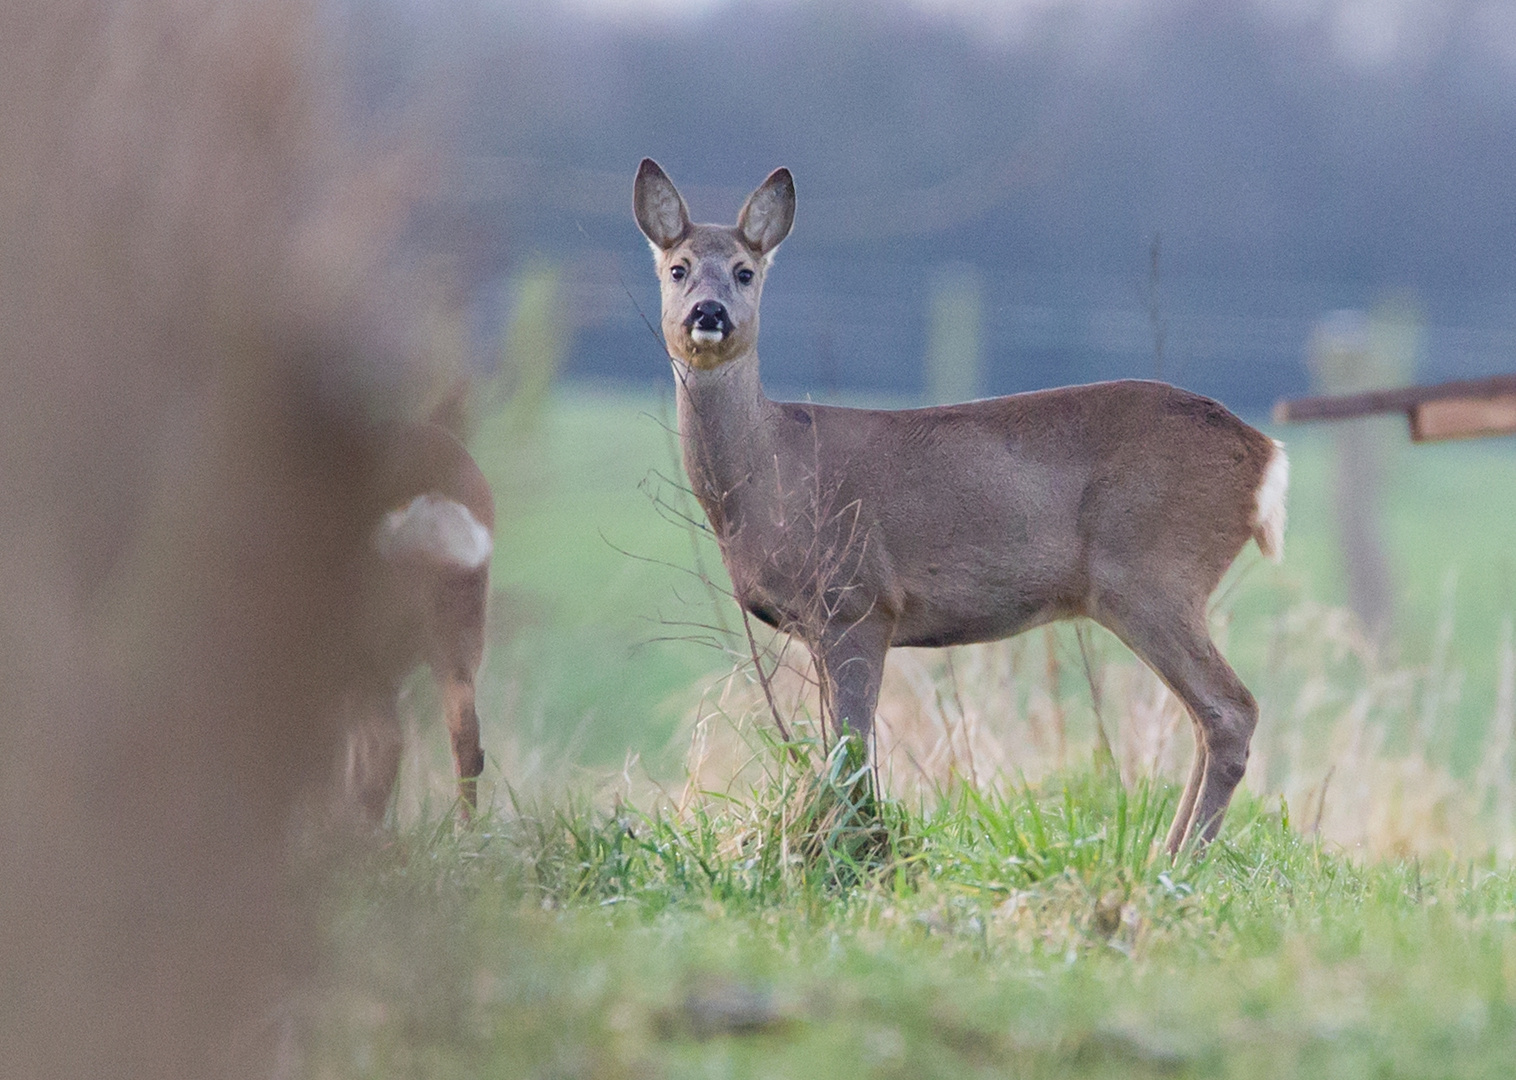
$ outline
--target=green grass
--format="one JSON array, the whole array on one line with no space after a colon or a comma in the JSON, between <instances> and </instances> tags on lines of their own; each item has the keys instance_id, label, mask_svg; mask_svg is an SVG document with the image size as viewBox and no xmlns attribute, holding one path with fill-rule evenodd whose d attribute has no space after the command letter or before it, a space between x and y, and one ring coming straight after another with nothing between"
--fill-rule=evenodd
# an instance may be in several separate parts
<instances>
[{"instance_id":1,"label":"green grass","mask_svg":"<svg viewBox=\"0 0 1516 1080\"><path fill-rule=\"evenodd\" d=\"M665 748L688 703L689 689L698 677L724 664L715 648L684 640L701 632L684 624L707 619L711 606L707 590L688 573L695 563L689 533L660 510L658 498L676 498L682 473L658 398L583 393L557 399L530 440L508 439L487 419L474 439L474 449L496 489L500 522L492 578L496 592L492 617L497 630L482 684L485 718L501 718L530 740L592 766L619 762L628 751L657 757ZM719 575L719 555L706 553Z\"/></svg>"},{"instance_id":2,"label":"green grass","mask_svg":"<svg viewBox=\"0 0 1516 1080\"><path fill-rule=\"evenodd\" d=\"M680 779L681 736L701 680L732 667L706 628L724 616L691 570L699 553L721 583L714 550L677 520L679 473L656 399L579 393L558 397L526 444L484 424L476 448L501 497L494 649L482 684L487 743L503 783L493 811L468 832L422 810L344 871L329 895L325 979L299 1006L307 1075L341 1077L1490 1077L1516 1076L1516 873L1498 857L1348 857L1314 832L1327 781L1296 777L1294 802L1240 793L1209 856L1172 862L1156 852L1178 794L1171 783L1075 765L1031 785L1004 774L871 803L860 796L855 760L756 730L757 762L731 790L656 795L629 770L618 796L588 793L606 766L638 752L655 778ZM1327 435L1291 428L1291 524L1283 568L1245 554L1217 605L1228 654L1265 705L1259 746L1333 737L1356 701L1373 738L1465 768L1487 743L1500 625L1513 606L1507 540L1516 525L1516 457L1504 442L1402 449L1393 460L1384 525L1400 584L1393 658L1355 654L1327 624L1344 591L1331 531ZM1076 763L1087 753L1093 708L1073 633L1055 638ZM519 775L526 746L576 781L566 792ZM1356 813L1354 778L1338 772L1331 806ZM1435 771L1402 773L1410 787L1456 782ZM1097 663L1118 662L1121 647L1096 635ZM1424 715L1435 727L1419 745L1402 731ZM954 681L937 703L991 689ZM1018 672L1046 672L1032 644ZM1104 701L1112 728L1122 701Z\"/></svg>"},{"instance_id":3,"label":"green grass","mask_svg":"<svg viewBox=\"0 0 1516 1080\"><path fill-rule=\"evenodd\" d=\"M1507 1076L1516 1064L1516 877L1483 865L1406 862L1357 866L1301 837L1280 806L1241 799L1222 840L1202 862L1154 857L1150 842L1164 826L1175 792L1162 786L1127 792L1106 773L1076 772L1002 798L959 789L929 806L882 806L883 837L862 860L840 832L783 817L796 796L783 777L737 801L710 800L693 813L558 806L516 813L463 835L404 832L349 881L333 944L343 961L312 1020L310 1057L332 1075L553 1077L1364 1076Z\"/></svg>"}]
</instances>

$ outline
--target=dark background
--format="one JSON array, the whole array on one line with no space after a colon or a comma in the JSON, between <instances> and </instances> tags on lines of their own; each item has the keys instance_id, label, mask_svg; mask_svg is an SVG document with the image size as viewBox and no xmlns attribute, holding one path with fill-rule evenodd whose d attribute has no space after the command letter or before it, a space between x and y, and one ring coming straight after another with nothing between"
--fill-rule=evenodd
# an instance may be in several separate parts
<instances>
[{"instance_id":1,"label":"dark background","mask_svg":"<svg viewBox=\"0 0 1516 1080\"><path fill-rule=\"evenodd\" d=\"M473 297L483 358L509 302L511 277L528 265L561 267L569 377L641 385L668 378L661 352L638 311L656 323L657 299L645 245L630 216L631 181L640 157L655 156L682 188L697 220L730 220L745 194L781 163L795 172L800 211L766 290L762 350L766 384L779 393L921 393L930 282L943 265L968 264L981 283L986 394L1122 375L1162 375L1251 412L1310 386L1304 359L1311 326L1330 310L1394 304L1421 320L1420 381L1480 375L1516 365L1516 4L1311 0L974 4L973 0L626 5L518 0L463 4L364 0L349 11L352 72L361 108L377 108L431 79L434 130L457 143L460 162L418 234L462 255L457 271Z\"/></svg>"}]
</instances>

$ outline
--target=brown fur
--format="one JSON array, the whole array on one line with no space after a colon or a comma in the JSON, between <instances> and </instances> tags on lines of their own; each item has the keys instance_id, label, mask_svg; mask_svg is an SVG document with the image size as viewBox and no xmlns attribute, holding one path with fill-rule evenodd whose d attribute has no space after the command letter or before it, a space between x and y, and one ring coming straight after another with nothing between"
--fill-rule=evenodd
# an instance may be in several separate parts
<instances>
[{"instance_id":1,"label":"brown fur","mask_svg":"<svg viewBox=\"0 0 1516 1080\"><path fill-rule=\"evenodd\" d=\"M763 276L793 217L793 181L778 169L749 199L735 227L692 224L672 182L648 159L639 170L634 201L639 224L653 245L663 296L663 328L677 383L680 430L686 470L717 535L738 599L751 613L805 640L819 664L836 727L869 736L886 652L892 645L953 645L1002 638L1055 619L1086 615L1112 630L1158 673L1189 708L1196 729L1196 764L1168 839L1169 850L1213 838L1246 762L1257 705L1211 642L1205 619L1206 600L1249 537L1276 533L1263 528L1259 492L1284 460L1277 445L1212 400L1157 382L1125 381L1073 387L933 408L887 411L770 401L759 383L756 341ZM690 323L703 302L719 304L731 329L719 342L696 340Z\"/></svg>"},{"instance_id":2,"label":"brown fur","mask_svg":"<svg viewBox=\"0 0 1516 1080\"><path fill-rule=\"evenodd\" d=\"M417 665L426 663L442 693L459 787L459 815L466 821L477 807L477 780L484 763L475 703L475 680L483 653L490 564L461 568L428 552L388 558L370 552L375 587L366 621L369 627L361 672L344 702L349 715L348 745L342 762L344 791L368 823L378 825L385 815L398 774L402 750L402 732L397 705L402 683ZM462 505L477 523L493 533L495 504L489 484L462 442L436 423L391 426L383 431L376 503L385 512L399 510L423 493L438 496Z\"/></svg>"}]
</instances>

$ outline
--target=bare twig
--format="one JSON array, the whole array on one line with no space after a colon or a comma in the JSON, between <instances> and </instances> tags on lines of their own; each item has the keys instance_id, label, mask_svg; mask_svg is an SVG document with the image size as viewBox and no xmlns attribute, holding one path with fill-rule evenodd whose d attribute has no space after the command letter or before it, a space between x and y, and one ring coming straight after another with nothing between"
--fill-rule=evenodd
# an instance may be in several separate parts
<instances>
[{"instance_id":1,"label":"bare twig","mask_svg":"<svg viewBox=\"0 0 1516 1080\"><path fill-rule=\"evenodd\" d=\"M1101 683L1094 673L1087 639L1088 635L1087 624L1081 621L1076 623L1075 630L1084 672L1090 689L1094 716L1097 741L1096 753L1098 766L1102 769L1115 768L1115 757L1103 721Z\"/></svg>"},{"instance_id":2,"label":"bare twig","mask_svg":"<svg viewBox=\"0 0 1516 1080\"><path fill-rule=\"evenodd\" d=\"M1311 836L1319 835L1323 817L1328 788L1336 768L1335 764L1328 768L1321 786L1316 813L1313 820L1311 831Z\"/></svg>"},{"instance_id":3,"label":"bare twig","mask_svg":"<svg viewBox=\"0 0 1516 1080\"><path fill-rule=\"evenodd\" d=\"M1061 677L1061 666L1058 659L1056 633L1052 625L1044 628L1044 637L1046 672L1050 702L1052 709L1055 734L1057 767L1061 769L1066 766L1067 754L1067 740L1066 717L1062 702L1060 689Z\"/></svg>"},{"instance_id":4,"label":"bare twig","mask_svg":"<svg viewBox=\"0 0 1516 1080\"><path fill-rule=\"evenodd\" d=\"M782 737L785 742L792 761L799 763L799 756L793 744L793 739L781 713L774 696L769 675L764 669L759 649L751 625L751 617L745 609L741 609L742 622L749 646L752 663L772 718Z\"/></svg>"}]
</instances>

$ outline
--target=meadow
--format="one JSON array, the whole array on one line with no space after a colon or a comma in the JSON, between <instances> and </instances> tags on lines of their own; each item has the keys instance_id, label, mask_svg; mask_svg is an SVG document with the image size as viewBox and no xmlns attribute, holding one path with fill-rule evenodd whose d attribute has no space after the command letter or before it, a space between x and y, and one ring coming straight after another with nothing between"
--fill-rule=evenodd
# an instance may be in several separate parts
<instances>
[{"instance_id":1,"label":"meadow","mask_svg":"<svg viewBox=\"0 0 1516 1080\"><path fill-rule=\"evenodd\" d=\"M559 393L533 422L486 417L474 445L501 498L492 648L480 689L492 808L471 830L453 826L445 746L422 684L413 692L413 736L392 831L382 845L351 862L331 896L326 976L300 1009L307 1071L315 1076L1508 1076L1516 1065L1516 783L1513 779L1512 531L1516 457L1503 441L1394 449L1383 526L1398 586L1393 636L1375 644L1347 613L1331 518L1329 433L1286 429L1294 469L1284 565L1245 552L1213 604L1218 637L1263 708L1249 777L1207 859L1156 855L1189 753L1188 725L1162 690L1104 633L1068 626L970 650L900 652L881 701L879 801L864 797L849 758L812 725L804 665L763 637L787 742L777 735L711 543L691 516L662 398L583 390Z\"/></svg>"}]
</instances>

